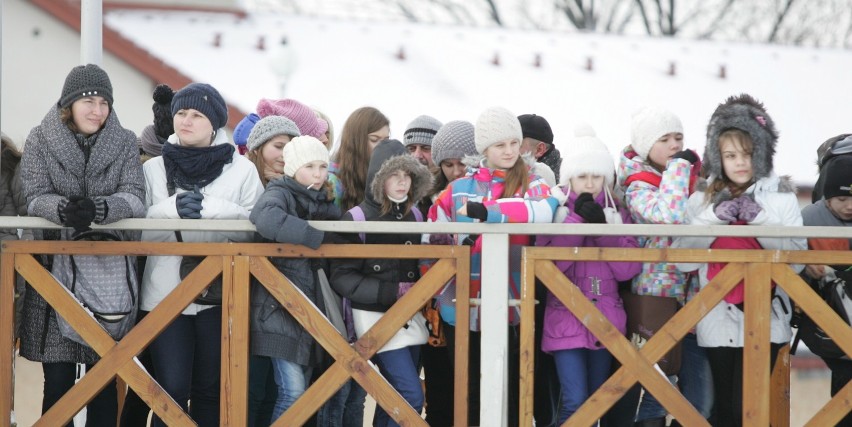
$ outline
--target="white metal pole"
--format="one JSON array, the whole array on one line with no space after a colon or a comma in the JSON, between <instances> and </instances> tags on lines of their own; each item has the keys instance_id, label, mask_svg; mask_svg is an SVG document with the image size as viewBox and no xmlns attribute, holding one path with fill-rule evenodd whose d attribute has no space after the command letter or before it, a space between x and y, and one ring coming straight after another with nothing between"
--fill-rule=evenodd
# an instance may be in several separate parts
<instances>
[{"instance_id":1,"label":"white metal pole","mask_svg":"<svg viewBox=\"0 0 852 427\"><path fill-rule=\"evenodd\" d=\"M103 58L102 27L103 29L102 0L82 0L81 5L81 64L91 64L102 65Z\"/></svg>"},{"instance_id":2,"label":"white metal pole","mask_svg":"<svg viewBox=\"0 0 852 427\"><path fill-rule=\"evenodd\" d=\"M509 274L509 234L482 234L481 293L481 355L480 378L481 384L480 395L480 426L507 426L508 381L507 377L508 357L508 337L507 333ZM470 381L476 381L477 377L472 377Z\"/></svg>"}]
</instances>

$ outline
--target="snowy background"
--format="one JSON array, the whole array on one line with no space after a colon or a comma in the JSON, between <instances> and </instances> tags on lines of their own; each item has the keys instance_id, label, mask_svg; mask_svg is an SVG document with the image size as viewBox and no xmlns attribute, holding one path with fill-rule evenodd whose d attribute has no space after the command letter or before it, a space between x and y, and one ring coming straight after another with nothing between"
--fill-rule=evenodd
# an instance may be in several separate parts
<instances>
[{"instance_id":1,"label":"snowy background","mask_svg":"<svg viewBox=\"0 0 852 427\"><path fill-rule=\"evenodd\" d=\"M614 155L629 143L631 113L643 105L662 105L672 110L683 119L687 146L703 151L706 124L714 108L730 95L747 92L763 101L781 132L775 171L792 175L801 186L815 182L815 147L827 138L849 130L852 57L851 51L679 39L587 34L359 20L278 13L251 14L242 19L230 14L185 12L119 11L106 14L105 23L195 80L211 83L232 103L251 113L260 98L293 97L330 115L337 134L351 111L367 104L378 108L391 119L391 136L399 138L410 120L421 114L429 114L444 122L459 119L473 122L486 107L501 104L517 114L535 113L549 119L562 153L569 151L574 126L582 121L591 124ZM266 50L255 48L262 36ZM218 32L221 46L212 44ZM718 77L723 65L727 78ZM673 63L676 75L668 75ZM541 66L533 66L538 55ZM591 60L593 71L585 69Z\"/></svg>"}]
</instances>

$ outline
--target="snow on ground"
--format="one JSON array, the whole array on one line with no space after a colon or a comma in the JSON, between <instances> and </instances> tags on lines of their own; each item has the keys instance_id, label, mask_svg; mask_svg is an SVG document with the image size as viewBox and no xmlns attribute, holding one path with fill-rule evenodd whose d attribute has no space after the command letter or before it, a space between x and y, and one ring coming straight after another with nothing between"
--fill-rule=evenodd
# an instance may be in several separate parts
<instances>
[{"instance_id":1,"label":"snow on ground","mask_svg":"<svg viewBox=\"0 0 852 427\"><path fill-rule=\"evenodd\" d=\"M778 46L496 29L360 21L278 14L256 14L242 20L230 14L146 11L119 11L107 13L104 23L192 78L215 85L230 102L251 113L260 98L291 97L323 110L331 117L338 135L349 113L365 104L377 107L391 119L391 137L400 138L408 122L420 114L429 114L444 122L459 119L474 122L481 111L491 105L503 105L517 114L536 113L549 119L563 152L568 151L575 124L589 122L614 155L629 143L631 113L643 105L664 105L677 113L684 122L687 146L702 151L708 118L717 105L730 95L747 92L763 101L781 133L775 165L777 173L792 175L800 185L815 182L815 148L828 137L850 131L848 94L852 93L852 80L847 77L852 65L852 53L840 50L818 50ZM273 66L284 58L291 58L283 68L291 70L282 94ZM255 49L259 36L264 35L267 50ZM221 33L221 48L213 47L214 33ZM720 64L726 67L727 79L718 78ZM667 75L671 61L676 63L676 76ZM590 72L584 68L591 57L595 69ZM532 66L536 55L541 55L541 67ZM288 48L279 48L279 41L286 36ZM499 54L500 67L490 63ZM406 60L395 58L402 48Z\"/></svg>"}]
</instances>

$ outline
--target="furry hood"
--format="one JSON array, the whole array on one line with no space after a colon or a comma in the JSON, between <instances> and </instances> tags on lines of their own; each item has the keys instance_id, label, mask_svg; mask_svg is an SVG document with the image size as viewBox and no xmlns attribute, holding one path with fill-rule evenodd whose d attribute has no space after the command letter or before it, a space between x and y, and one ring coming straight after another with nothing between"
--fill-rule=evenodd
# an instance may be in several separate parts
<instances>
[{"instance_id":1,"label":"furry hood","mask_svg":"<svg viewBox=\"0 0 852 427\"><path fill-rule=\"evenodd\" d=\"M752 163L755 181L770 176L773 170L773 159L778 138L778 132L772 119L766 111L762 103L747 94L729 97L725 102L719 105L712 115L707 128L707 139L703 159L705 176L722 176L722 161L718 141L720 135L727 130L738 129L750 135L754 145L752 156Z\"/></svg>"},{"instance_id":2,"label":"furry hood","mask_svg":"<svg viewBox=\"0 0 852 427\"><path fill-rule=\"evenodd\" d=\"M397 140L385 140L374 149L369 166L366 191L367 197L372 202L380 204L384 197L384 182L394 171L403 170L412 177L412 199L416 202L421 200L429 194L433 184L433 177L427 166L420 164L418 160L408 154L401 142Z\"/></svg>"}]
</instances>

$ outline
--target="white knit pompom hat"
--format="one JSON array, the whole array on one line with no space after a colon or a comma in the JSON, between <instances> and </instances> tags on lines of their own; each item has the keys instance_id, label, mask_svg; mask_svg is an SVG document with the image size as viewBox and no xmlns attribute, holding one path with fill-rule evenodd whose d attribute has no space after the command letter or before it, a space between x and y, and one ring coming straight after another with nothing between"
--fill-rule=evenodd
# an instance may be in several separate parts
<instances>
[{"instance_id":1,"label":"white knit pompom hat","mask_svg":"<svg viewBox=\"0 0 852 427\"><path fill-rule=\"evenodd\" d=\"M303 166L317 160L329 163L329 152L326 146L316 138L309 136L300 136L293 139L283 147L283 159L285 163L284 170L284 174L289 177L293 177L298 170Z\"/></svg>"},{"instance_id":2,"label":"white knit pompom hat","mask_svg":"<svg viewBox=\"0 0 852 427\"><path fill-rule=\"evenodd\" d=\"M569 179L584 174L604 176L608 188L613 184L615 169L614 160L607 147L597 136L593 128L587 124L578 124L574 130L574 135L570 143L570 149L563 159L560 171L560 186L568 187Z\"/></svg>"},{"instance_id":3,"label":"white knit pompom hat","mask_svg":"<svg viewBox=\"0 0 852 427\"><path fill-rule=\"evenodd\" d=\"M683 133L683 127L679 118L674 114L666 109L655 107L643 107L634 113L632 117L631 132L631 145L634 150L642 159L646 159L651 149L659 138L670 133Z\"/></svg>"},{"instance_id":4,"label":"white knit pompom hat","mask_svg":"<svg viewBox=\"0 0 852 427\"><path fill-rule=\"evenodd\" d=\"M478 153L483 154L488 147L502 141L515 139L519 142L523 140L523 133L518 117L508 110L502 107L490 107L480 114L475 126L475 146Z\"/></svg>"}]
</instances>

